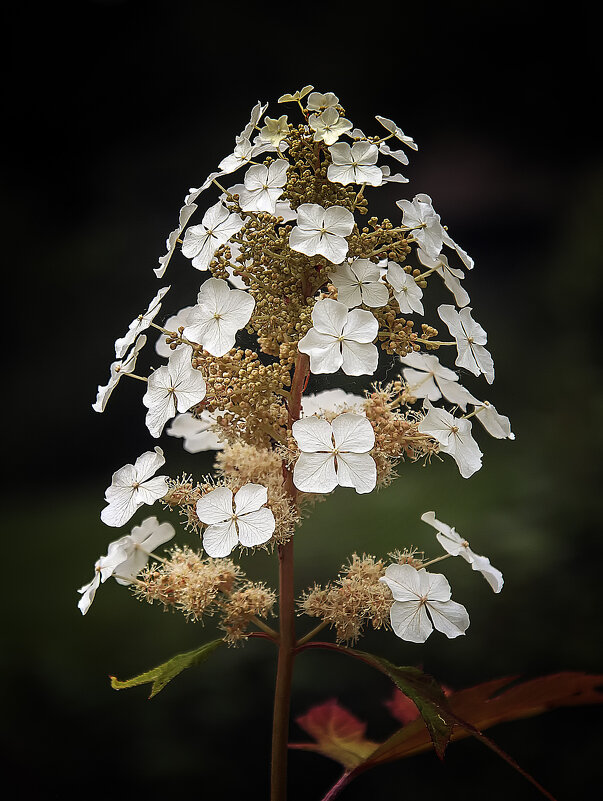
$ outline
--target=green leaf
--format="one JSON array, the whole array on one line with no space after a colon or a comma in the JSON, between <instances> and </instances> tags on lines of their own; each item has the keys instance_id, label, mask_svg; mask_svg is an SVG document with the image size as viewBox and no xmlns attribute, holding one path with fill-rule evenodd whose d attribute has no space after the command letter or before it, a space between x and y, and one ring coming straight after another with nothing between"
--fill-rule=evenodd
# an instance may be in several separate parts
<instances>
[{"instance_id":1,"label":"green leaf","mask_svg":"<svg viewBox=\"0 0 603 801\"><path fill-rule=\"evenodd\" d=\"M384 659L365 652L343 648L342 650L358 658L389 676L401 692L414 702L426 726L434 748L441 759L452 734L453 728L457 720L450 710L448 701L441 686L434 678L414 667L399 667Z\"/></svg>"},{"instance_id":2,"label":"green leaf","mask_svg":"<svg viewBox=\"0 0 603 801\"><path fill-rule=\"evenodd\" d=\"M131 679L122 681L113 676L110 677L112 688L118 690L124 689L148 683L153 683L149 697L154 697L174 678L186 669L203 663L216 648L223 643L222 639L217 639L194 650L176 655L162 664Z\"/></svg>"}]
</instances>

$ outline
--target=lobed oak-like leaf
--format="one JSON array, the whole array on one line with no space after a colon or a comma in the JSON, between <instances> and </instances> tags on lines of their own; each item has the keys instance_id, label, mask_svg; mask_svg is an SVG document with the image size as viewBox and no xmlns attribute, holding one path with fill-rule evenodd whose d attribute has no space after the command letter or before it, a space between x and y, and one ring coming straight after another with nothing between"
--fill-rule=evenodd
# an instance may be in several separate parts
<instances>
[{"instance_id":1,"label":"lobed oak-like leaf","mask_svg":"<svg viewBox=\"0 0 603 801\"><path fill-rule=\"evenodd\" d=\"M167 661L154 668L128 680L118 680L115 676L110 677L112 688L118 690L129 688L148 683L152 684L149 698L154 697L174 678L186 669L203 663L216 648L224 642L220 638L193 650L176 655Z\"/></svg>"}]
</instances>

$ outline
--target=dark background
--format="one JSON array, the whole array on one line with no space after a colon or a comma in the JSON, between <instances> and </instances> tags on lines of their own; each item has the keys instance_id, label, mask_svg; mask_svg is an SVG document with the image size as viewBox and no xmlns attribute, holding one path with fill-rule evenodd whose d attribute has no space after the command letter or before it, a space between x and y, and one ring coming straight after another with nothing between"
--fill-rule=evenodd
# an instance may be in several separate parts
<instances>
[{"instance_id":1,"label":"dark background","mask_svg":"<svg viewBox=\"0 0 603 801\"><path fill-rule=\"evenodd\" d=\"M112 536L98 519L111 472L150 447L137 382L122 382L102 417L90 409L97 383L105 383L114 340L161 285L152 274L189 186L197 186L229 151L257 99L270 102L269 115L296 114L274 101L308 83L339 96L350 120L375 133L374 113L392 118L420 144L404 173L412 182L368 195L372 210L394 216L394 200L426 191L454 237L476 260L466 282L477 319L487 328L498 378L486 397L511 418L517 442L496 442L478 432L485 467L469 481L461 479L453 462L404 466L390 489L364 498L341 489L320 506L298 536L298 589L330 578L353 549L380 554L411 543L437 555L433 539L418 518L428 508L454 525L506 575L500 597L463 564L445 565L457 599L467 606L473 621L466 637L451 642L435 633L424 646L409 645L386 633L368 636L361 646L401 664L419 664L449 686L461 687L503 675L535 676L560 670L602 671L598 459L601 445L601 390L597 323L600 303L602 182L599 46L586 6L575 3L559 12L540 2L489 9L480 3L435 4L240 5L93 1L8 12L6 33L4 230L8 307L5 408L8 473L4 519L5 629L3 754L19 783L15 798L137 797L266 798L274 656L263 642L216 653L204 668L183 675L152 702L143 689L114 693L107 674L127 677L213 637L213 630L137 603L114 582L104 585L85 620L76 609L77 592ZM600 709L568 709L492 730L493 738L560 799L583 797L599 777ZM430 754L368 774L341 796L350 799L411 796L478 799L537 798L536 791L479 744L453 744L443 764ZM386 680L334 654L312 653L298 659L292 715L333 696L369 722L369 737L380 738L393 730L383 703L392 690ZM312 754L292 754L292 799L319 799L339 774L338 766ZM166 316L192 300L200 278L176 258L165 278L174 285L164 306ZM163 438L169 467L207 472L212 457L184 458L177 441ZM272 560L262 554L248 564L250 575L272 577ZM466 385L480 397L484 384L469 377ZM210 193L201 197L200 216L210 202ZM292 740L306 739L293 725Z\"/></svg>"}]
</instances>

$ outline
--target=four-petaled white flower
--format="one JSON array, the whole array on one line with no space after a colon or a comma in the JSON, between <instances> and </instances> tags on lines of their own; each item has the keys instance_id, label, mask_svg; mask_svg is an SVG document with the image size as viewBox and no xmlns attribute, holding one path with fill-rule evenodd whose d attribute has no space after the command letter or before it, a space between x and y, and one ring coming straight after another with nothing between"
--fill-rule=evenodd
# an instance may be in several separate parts
<instances>
[{"instance_id":1,"label":"four-petaled white flower","mask_svg":"<svg viewBox=\"0 0 603 801\"><path fill-rule=\"evenodd\" d=\"M174 528L168 523L158 524L156 517L146 518L141 525L133 528L131 534L120 538L109 545L107 554L99 558L95 564L95 572L92 581L81 587L78 591L82 596L78 603L78 607L83 615L87 613L94 599L99 586L112 576L119 583L123 585L129 584L147 563L149 555L160 545L173 538L175 534Z\"/></svg>"},{"instance_id":2,"label":"four-petaled white flower","mask_svg":"<svg viewBox=\"0 0 603 801\"><path fill-rule=\"evenodd\" d=\"M253 146L248 138L237 137L235 147L232 153L225 157L218 165L222 174L229 174L236 171L242 166L251 160L253 153Z\"/></svg>"},{"instance_id":3,"label":"four-petaled white flower","mask_svg":"<svg viewBox=\"0 0 603 801\"><path fill-rule=\"evenodd\" d=\"M437 356L430 354L412 352L399 359L403 364L408 366L403 369L404 378L408 384L410 393L416 398L426 398L430 401L437 401L443 396L448 401L457 405L465 412L468 403L479 404L479 402L471 393L458 383L458 376L454 371L441 365Z\"/></svg>"},{"instance_id":4,"label":"four-petaled white flower","mask_svg":"<svg viewBox=\"0 0 603 801\"><path fill-rule=\"evenodd\" d=\"M327 175L328 180L345 186L351 183L366 184L377 186L381 185L383 181L383 175L381 169L376 164L379 152L377 146L369 142L360 141L350 145L346 143L333 144L329 149L332 156L332 164L328 166Z\"/></svg>"},{"instance_id":5,"label":"four-petaled white flower","mask_svg":"<svg viewBox=\"0 0 603 801\"><path fill-rule=\"evenodd\" d=\"M110 375L108 384L103 386L98 386L96 400L92 407L96 412L103 413L110 396L117 385L122 375L130 373L134 371L139 352L145 344L147 340L146 335L141 334L137 339L133 347L125 357L112 363L110 367Z\"/></svg>"},{"instance_id":6,"label":"four-petaled white flower","mask_svg":"<svg viewBox=\"0 0 603 801\"><path fill-rule=\"evenodd\" d=\"M375 308L382 307L388 302L389 294L387 287L380 280L380 267L366 259L356 259L349 264L345 262L338 266L335 271L329 273L329 278L338 291L337 300L350 308L363 304Z\"/></svg>"},{"instance_id":7,"label":"four-petaled white flower","mask_svg":"<svg viewBox=\"0 0 603 801\"><path fill-rule=\"evenodd\" d=\"M329 493L337 486L352 487L360 494L371 492L376 485L376 464L369 452L374 448L375 437L371 423L366 417L358 414L346 412L337 416L331 423L314 415L293 422L292 431L301 452L294 468L293 482L300 491L311 493Z\"/></svg>"},{"instance_id":8,"label":"four-petaled white flower","mask_svg":"<svg viewBox=\"0 0 603 801\"><path fill-rule=\"evenodd\" d=\"M390 611L391 625L396 635L407 642L424 643L432 632L434 627L450 639L464 634L470 623L467 611L464 606L451 600L451 591L449 583L442 574L430 574L424 568L417 570L409 564L392 564L387 567L384 575L380 580L390 588L395 599Z\"/></svg>"},{"instance_id":9,"label":"four-petaled white flower","mask_svg":"<svg viewBox=\"0 0 603 801\"><path fill-rule=\"evenodd\" d=\"M190 313L194 307L188 306L179 310L176 315L173 315L167 319L163 327L170 332L178 333L180 327L184 328L189 322ZM158 338L155 345L155 349L158 355L164 358L169 358L175 351L186 347L183 342L174 348L167 344L166 340L166 336L162 333Z\"/></svg>"},{"instance_id":10,"label":"four-petaled white flower","mask_svg":"<svg viewBox=\"0 0 603 801\"><path fill-rule=\"evenodd\" d=\"M446 410L433 407L427 399L424 404L428 410L427 414L418 425L418 432L431 436L439 443L441 452L451 455L457 464L461 477L468 478L481 468L481 460L482 454L471 434L471 421L463 418L456 418Z\"/></svg>"},{"instance_id":11,"label":"four-petaled white flower","mask_svg":"<svg viewBox=\"0 0 603 801\"><path fill-rule=\"evenodd\" d=\"M269 142L276 147L278 147L281 141L289 135L289 127L287 119L287 115L283 115L277 119L266 117L264 120L264 126L260 131L260 139Z\"/></svg>"},{"instance_id":12,"label":"four-petaled white flower","mask_svg":"<svg viewBox=\"0 0 603 801\"><path fill-rule=\"evenodd\" d=\"M118 359L122 359L128 350L142 332L148 328L155 317L161 309L162 299L171 287L167 286L159 290L159 291L150 303L146 311L131 322L129 328L124 337L118 338L115 342L115 354Z\"/></svg>"},{"instance_id":13,"label":"four-petaled white flower","mask_svg":"<svg viewBox=\"0 0 603 801\"><path fill-rule=\"evenodd\" d=\"M223 356L234 346L236 333L248 323L255 306L255 300L248 292L230 288L225 280L210 278L202 284L197 299L197 304L191 312L190 323L183 331L186 338L200 344L213 356Z\"/></svg>"},{"instance_id":14,"label":"four-petaled white flower","mask_svg":"<svg viewBox=\"0 0 603 801\"><path fill-rule=\"evenodd\" d=\"M329 108L335 107L339 105L339 98L334 93L330 92L323 94L319 92L312 92L307 99L307 109L315 111L323 111Z\"/></svg>"},{"instance_id":15,"label":"four-petaled white flower","mask_svg":"<svg viewBox=\"0 0 603 801\"><path fill-rule=\"evenodd\" d=\"M240 231L244 224L243 220L237 213L231 213L220 201L208 209L204 216L201 224L188 228L183 241L182 252L186 257L192 259L192 266L200 270L207 270L217 248L224 244L234 235Z\"/></svg>"},{"instance_id":16,"label":"four-petaled white flower","mask_svg":"<svg viewBox=\"0 0 603 801\"><path fill-rule=\"evenodd\" d=\"M440 305L437 310L440 317L446 324L457 345L457 357L455 361L456 366L465 368L475 375L484 374L487 382L491 384L494 380L494 365L491 355L484 346L487 342L487 335L485 331L471 316L471 307L465 307L458 312L452 305Z\"/></svg>"},{"instance_id":17,"label":"four-petaled white flower","mask_svg":"<svg viewBox=\"0 0 603 801\"><path fill-rule=\"evenodd\" d=\"M460 269L450 267L446 256L440 253L437 258L432 258L419 247L417 253L419 261L430 270L434 270L443 280L446 287L453 294L456 305L460 308L467 305L470 301L470 297L459 281L465 277L464 272Z\"/></svg>"},{"instance_id":18,"label":"four-petaled white flower","mask_svg":"<svg viewBox=\"0 0 603 801\"><path fill-rule=\"evenodd\" d=\"M433 258L437 258L443 246L443 235L444 231L439 216L434 210L429 197L421 194L414 197L413 201L401 200L395 203L403 212L402 224L412 230L412 235L420 248Z\"/></svg>"},{"instance_id":19,"label":"four-petaled white flower","mask_svg":"<svg viewBox=\"0 0 603 801\"><path fill-rule=\"evenodd\" d=\"M108 504L101 512L101 520L109 526L118 527L124 525L143 504L152 504L165 495L168 489L167 476L159 476L153 477L156 472L165 462L162 448L155 447L154 451L148 451L139 456L134 465L127 464L115 472L112 477L112 482L105 492L105 499Z\"/></svg>"},{"instance_id":20,"label":"four-petaled white flower","mask_svg":"<svg viewBox=\"0 0 603 801\"><path fill-rule=\"evenodd\" d=\"M198 518L208 526L203 535L203 546L208 555L215 558L227 557L239 542L243 547L252 547L263 544L271 538L275 528L275 519L272 511L265 506L267 502L267 489L261 485L249 483L240 488L234 496L230 488L220 487L205 494L197 501L196 510Z\"/></svg>"},{"instance_id":21,"label":"four-petaled white flower","mask_svg":"<svg viewBox=\"0 0 603 801\"><path fill-rule=\"evenodd\" d=\"M471 565L473 570L481 573L495 593L499 593L503 586L504 580L501 572L492 566L488 558L477 554L472 551L467 541L461 537L455 529L447 524L440 521L435 517L434 511L428 511L421 516L421 520L437 530L436 538L446 552L453 556L460 556Z\"/></svg>"},{"instance_id":22,"label":"four-petaled white flower","mask_svg":"<svg viewBox=\"0 0 603 801\"><path fill-rule=\"evenodd\" d=\"M290 233L289 244L290 248L308 256L321 255L335 264L340 264L346 257L348 250L348 243L345 237L351 234L354 226L354 218L351 212L340 206L332 206L326 209L317 204L301 204L297 209L297 224Z\"/></svg>"},{"instance_id":23,"label":"four-petaled white flower","mask_svg":"<svg viewBox=\"0 0 603 801\"><path fill-rule=\"evenodd\" d=\"M184 439L183 445L184 450L190 453L197 453L210 450L218 450L224 448L224 441L219 438L216 432L216 419L217 413L203 410L198 418L187 412L177 415L166 432L170 436Z\"/></svg>"},{"instance_id":24,"label":"four-petaled white flower","mask_svg":"<svg viewBox=\"0 0 603 801\"><path fill-rule=\"evenodd\" d=\"M143 398L143 403L148 409L145 421L148 428L153 437L159 438L167 421L175 416L177 412L185 412L198 403L206 396L206 383L200 371L192 367L191 361L192 355L192 348L188 345L175 351L169 359L168 364L157 369L148 377L147 390Z\"/></svg>"},{"instance_id":25,"label":"four-petaled white flower","mask_svg":"<svg viewBox=\"0 0 603 801\"><path fill-rule=\"evenodd\" d=\"M240 190L239 199L240 206L243 211L267 212L275 215L276 203L282 194L286 179L286 174L289 167L289 162L283 159L279 159L268 166L262 165L254 165L248 169L244 179L244 188Z\"/></svg>"},{"instance_id":26,"label":"four-petaled white flower","mask_svg":"<svg viewBox=\"0 0 603 801\"><path fill-rule=\"evenodd\" d=\"M310 368L312 373L335 373L340 367L348 375L372 375L378 365L378 351L373 342L378 333L378 322L372 313L365 310L355 309L349 312L345 305L327 297L316 302L312 314L313 327L299 340L298 347L299 351L310 356Z\"/></svg>"},{"instance_id":27,"label":"four-petaled white flower","mask_svg":"<svg viewBox=\"0 0 603 801\"><path fill-rule=\"evenodd\" d=\"M319 114L311 114L307 122L314 132L314 141L323 141L327 145L333 145L339 138L343 134L352 129L353 126L351 122L345 118L341 117L334 107L330 107Z\"/></svg>"},{"instance_id":28,"label":"four-petaled white flower","mask_svg":"<svg viewBox=\"0 0 603 801\"><path fill-rule=\"evenodd\" d=\"M399 140L410 148L416 151L418 147L412 138L404 134L402 130L392 120L376 114L377 121Z\"/></svg>"},{"instance_id":29,"label":"four-petaled white flower","mask_svg":"<svg viewBox=\"0 0 603 801\"><path fill-rule=\"evenodd\" d=\"M417 284L413 276L408 273L398 264L394 262L389 262L386 277L394 292L394 296L399 306L401 313L406 314L417 313L423 316L424 312L424 308L421 300L423 293L421 289Z\"/></svg>"},{"instance_id":30,"label":"four-petaled white flower","mask_svg":"<svg viewBox=\"0 0 603 801\"><path fill-rule=\"evenodd\" d=\"M140 525L132 528L131 533L110 544L106 557L101 558L101 564L103 580L111 574L119 584L126 585L130 584L146 565L149 558L158 547L171 540L175 535L175 529L171 524L166 522L159 524L157 518L153 516L145 519Z\"/></svg>"}]
</instances>

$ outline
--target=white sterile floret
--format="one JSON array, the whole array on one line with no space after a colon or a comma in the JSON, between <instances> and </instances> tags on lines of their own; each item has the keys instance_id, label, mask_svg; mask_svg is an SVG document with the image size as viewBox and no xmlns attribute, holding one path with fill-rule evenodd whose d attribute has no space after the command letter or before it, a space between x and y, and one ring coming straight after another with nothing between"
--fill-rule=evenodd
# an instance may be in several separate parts
<instances>
[{"instance_id":1,"label":"white sterile floret","mask_svg":"<svg viewBox=\"0 0 603 801\"><path fill-rule=\"evenodd\" d=\"M315 394L302 396L301 407L304 417L308 417L323 412L335 412L352 411L358 414L365 414L364 409L364 404L365 398L361 396L346 392L337 388L329 390L325 390Z\"/></svg>"},{"instance_id":2,"label":"white sterile floret","mask_svg":"<svg viewBox=\"0 0 603 801\"><path fill-rule=\"evenodd\" d=\"M437 401L443 396L450 402L456 404L465 412L468 403L479 404L478 400L471 393L458 383L458 375L452 370L441 365L436 355L412 352L399 359L406 366L403 370L403 375L411 394L416 398L426 398L430 401Z\"/></svg>"},{"instance_id":3,"label":"white sterile floret","mask_svg":"<svg viewBox=\"0 0 603 801\"><path fill-rule=\"evenodd\" d=\"M163 327L170 332L177 333L180 327L184 328L189 322L189 316L194 306L188 306L183 308L167 319ZM158 355L164 358L168 358L176 351L186 346L183 342L175 347L168 345L166 341L166 336L162 333L158 338L155 345L155 349Z\"/></svg>"},{"instance_id":4,"label":"white sterile floret","mask_svg":"<svg viewBox=\"0 0 603 801\"><path fill-rule=\"evenodd\" d=\"M101 567L109 568L110 574L119 584L126 585L130 584L146 565L149 558L158 547L173 539L175 535L175 529L171 524L166 522L159 524L157 518L153 516L145 519L140 525L132 528L131 533L110 544L107 557L101 560Z\"/></svg>"},{"instance_id":5,"label":"white sterile floret","mask_svg":"<svg viewBox=\"0 0 603 801\"><path fill-rule=\"evenodd\" d=\"M345 143L334 144L329 148L332 158L332 164L328 166L327 175L328 180L335 183L339 183L345 186L351 183L368 184L375 186L381 185L383 181L383 175L381 169L376 164L379 152L377 146L369 142L356 142L352 145Z\"/></svg>"},{"instance_id":6,"label":"white sterile floret","mask_svg":"<svg viewBox=\"0 0 603 801\"><path fill-rule=\"evenodd\" d=\"M190 453L197 453L210 450L218 450L224 448L224 441L219 438L216 432L216 418L218 413L203 410L197 418L188 412L177 415L165 432L170 436L184 439L183 445L184 450Z\"/></svg>"},{"instance_id":7,"label":"white sterile floret","mask_svg":"<svg viewBox=\"0 0 603 801\"><path fill-rule=\"evenodd\" d=\"M375 308L382 307L388 302L389 294L387 287L380 280L380 267L367 259L356 259L349 263L344 262L333 271L329 273L329 279L338 290L337 300L350 308L363 304Z\"/></svg>"},{"instance_id":8,"label":"white sterile floret","mask_svg":"<svg viewBox=\"0 0 603 801\"><path fill-rule=\"evenodd\" d=\"M145 420L147 426L153 437L159 438L167 421L175 416L177 412L185 412L205 398L206 390L206 384L201 372L191 366L192 348L187 345L171 354L168 364L157 369L148 377L147 390L142 400L148 410Z\"/></svg>"},{"instance_id":9,"label":"white sterile floret","mask_svg":"<svg viewBox=\"0 0 603 801\"><path fill-rule=\"evenodd\" d=\"M239 542L243 547L252 547L263 544L271 538L275 528L275 519L272 511L264 506L267 502L267 490L264 486L250 483L243 486L234 496L231 490L225 487L219 487L202 496L197 502L196 507L197 516L207 527L203 535L203 547L209 556L214 558L227 557Z\"/></svg>"},{"instance_id":10,"label":"white sterile floret","mask_svg":"<svg viewBox=\"0 0 603 801\"><path fill-rule=\"evenodd\" d=\"M329 108L335 107L339 105L339 98L334 93L330 92L323 94L319 92L312 92L307 99L307 109L315 111L323 111Z\"/></svg>"},{"instance_id":11,"label":"white sterile floret","mask_svg":"<svg viewBox=\"0 0 603 801\"><path fill-rule=\"evenodd\" d=\"M310 356L310 368L312 373L335 373L340 367L348 375L373 375L378 363L378 350L373 343L378 333L378 322L371 312L358 309L348 310L345 305L332 299L326 298L316 302L312 314L313 327L299 341L298 350Z\"/></svg>"},{"instance_id":12,"label":"white sterile floret","mask_svg":"<svg viewBox=\"0 0 603 801\"><path fill-rule=\"evenodd\" d=\"M470 623L468 613L464 606L451 600L451 591L449 583L442 574L429 574L424 568L417 570L409 564L392 564L387 567L384 576L379 580L390 588L394 599L390 612L390 620L394 633L403 640L418 643L424 643L432 632L434 627L450 639L464 634Z\"/></svg>"},{"instance_id":13,"label":"white sterile floret","mask_svg":"<svg viewBox=\"0 0 603 801\"><path fill-rule=\"evenodd\" d=\"M268 106L268 103L264 104L260 101L258 101L251 112L249 121L241 133L239 138L243 138L250 139L253 132L258 126L258 123L266 110Z\"/></svg>"},{"instance_id":14,"label":"white sterile floret","mask_svg":"<svg viewBox=\"0 0 603 801\"><path fill-rule=\"evenodd\" d=\"M481 468L482 453L471 434L471 422L463 418L457 418L445 410L433 407L427 399L424 404L428 410L427 414L418 425L418 432L432 436L440 445L440 452L451 455L457 464L461 477L468 478Z\"/></svg>"},{"instance_id":15,"label":"white sterile floret","mask_svg":"<svg viewBox=\"0 0 603 801\"><path fill-rule=\"evenodd\" d=\"M234 346L236 333L249 322L255 306L255 300L248 292L230 288L225 280L211 278L203 283L198 294L196 305L191 312L190 323L183 331L186 338L202 345L204 349L214 356L223 356Z\"/></svg>"},{"instance_id":16,"label":"white sterile floret","mask_svg":"<svg viewBox=\"0 0 603 801\"><path fill-rule=\"evenodd\" d=\"M436 272L442 279L447 289L453 294L456 305L460 308L467 305L470 301L470 297L460 282L465 276L461 269L450 267L446 256L440 253L437 258L432 258L419 248L417 252L418 258L421 263L430 270Z\"/></svg>"},{"instance_id":17,"label":"white sterile floret","mask_svg":"<svg viewBox=\"0 0 603 801\"><path fill-rule=\"evenodd\" d=\"M239 203L242 211L268 212L275 215L276 203L282 194L286 181L286 174L289 167L289 162L280 158L268 166L262 165L254 165L248 169L244 179L244 187L239 194Z\"/></svg>"},{"instance_id":18,"label":"white sterile floret","mask_svg":"<svg viewBox=\"0 0 603 801\"><path fill-rule=\"evenodd\" d=\"M167 476L159 476L153 477L157 470L166 462L161 448L155 447L154 451L147 451L140 456L133 465L128 463L113 474L111 484L105 492L105 499L108 505L101 511L101 521L110 526L119 527L125 524L142 505L147 504L151 505L166 494L168 489Z\"/></svg>"},{"instance_id":19,"label":"white sterile floret","mask_svg":"<svg viewBox=\"0 0 603 801\"><path fill-rule=\"evenodd\" d=\"M200 270L207 270L216 250L233 236L240 231L244 224L243 220L237 213L231 213L220 201L206 211L201 224L188 228L183 241L182 250L183 255L192 260L192 266Z\"/></svg>"},{"instance_id":20,"label":"white sterile floret","mask_svg":"<svg viewBox=\"0 0 603 801\"><path fill-rule=\"evenodd\" d=\"M408 273L398 264L394 262L389 262L386 277L394 292L394 296L399 306L401 313L406 314L417 313L423 316L424 308L421 299L423 294L422 290L416 282L413 276Z\"/></svg>"},{"instance_id":21,"label":"white sterile floret","mask_svg":"<svg viewBox=\"0 0 603 801\"><path fill-rule=\"evenodd\" d=\"M308 256L319 255L323 256L334 264L340 264L346 257L348 250L348 243L345 237L350 235L354 227L354 218L351 212L340 206L332 206L326 209L317 204L301 204L297 209L297 224L290 233L289 244L290 248Z\"/></svg>"},{"instance_id":22,"label":"white sterile floret","mask_svg":"<svg viewBox=\"0 0 603 801\"><path fill-rule=\"evenodd\" d=\"M293 93L288 93L284 94L278 98L277 103L298 102L310 92L315 88L311 85L305 85L302 89L297 91Z\"/></svg>"},{"instance_id":23,"label":"white sterile floret","mask_svg":"<svg viewBox=\"0 0 603 801\"><path fill-rule=\"evenodd\" d=\"M484 374L487 382L491 384L494 380L494 365L491 355L484 346L487 342L487 335L485 331L471 316L471 307L465 307L458 312L452 305L440 305L437 310L440 317L445 323L456 341L458 354L455 362L456 366L465 368L475 375Z\"/></svg>"},{"instance_id":24,"label":"white sterile floret","mask_svg":"<svg viewBox=\"0 0 603 801\"><path fill-rule=\"evenodd\" d=\"M404 144L414 150L418 150L418 147L412 138L404 134L402 130L391 120L382 116L376 115L375 118L384 127L396 138Z\"/></svg>"},{"instance_id":25,"label":"white sterile floret","mask_svg":"<svg viewBox=\"0 0 603 801\"><path fill-rule=\"evenodd\" d=\"M332 106L319 114L311 114L308 120L309 127L314 131L314 141L323 141L327 145L333 145L339 138L343 134L352 129L353 125L349 120L340 116L338 112Z\"/></svg>"},{"instance_id":26,"label":"white sterile floret","mask_svg":"<svg viewBox=\"0 0 603 801\"><path fill-rule=\"evenodd\" d=\"M311 493L329 493L337 486L352 487L360 494L371 492L376 485L376 463L369 453L374 446L375 438L371 422L364 416L348 412L338 415L330 424L327 420L312 416L298 420L293 423L292 432L301 452L294 468L293 481L299 491Z\"/></svg>"},{"instance_id":27,"label":"white sterile floret","mask_svg":"<svg viewBox=\"0 0 603 801\"><path fill-rule=\"evenodd\" d=\"M289 135L289 127L287 117L287 115L283 115L277 119L266 117L264 120L264 126L260 131L259 135L261 140L269 142L276 147Z\"/></svg>"},{"instance_id":28,"label":"white sterile floret","mask_svg":"<svg viewBox=\"0 0 603 801\"><path fill-rule=\"evenodd\" d=\"M432 206L430 198L425 195L416 195L413 201L403 200L397 201L396 205L403 211L402 224L412 230L412 235L419 247L426 252L429 257L438 258L443 246L443 235L444 231L439 218Z\"/></svg>"},{"instance_id":29,"label":"white sterile floret","mask_svg":"<svg viewBox=\"0 0 603 801\"><path fill-rule=\"evenodd\" d=\"M472 569L481 573L495 593L500 593L504 582L502 573L491 565L489 559L474 553L469 546L468 542L459 535L454 528L438 520L432 510L421 515L421 520L437 530L436 538L446 552L453 556L460 556L471 565Z\"/></svg>"},{"instance_id":30,"label":"white sterile floret","mask_svg":"<svg viewBox=\"0 0 603 801\"><path fill-rule=\"evenodd\" d=\"M235 171L250 161L253 155L253 146L247 138L241 137L237 137L236 144L233 152L224 158L218 165L222 174L229 174Z\"/></svg>"},{"instance_id":31,"label":"white sterile floret","mask_svg":"<svg viewBox=\"0 0 603 801\"><path fill-rule=\"evenodd\" d=\"M115 342L115 354L118 359L122 359L128 350L142 332L148 328L155 317L161 309L162 299L170 288L170 285L161 289L149 304L145 312L141 314L132 321L124 337L118 338Z\"/></svg>"},{"instance_id":32,"label":"white sterile floret","mask_svg":"<svg viewBox=\"0 0 603 801\"><path fill-rule=\"evenodd\" d=\"M110 375L108 384L103 386L99 385L97 389L97 395L96 400L92 407L94 411L102 413L105 409L110 396L120 380L121 376L130 373L134 371L139 352L144 346L147 340L146 335L140 334L132 348L123 360L118 360L113 362L110 367Z\"/></svg>"}]
</instances>

